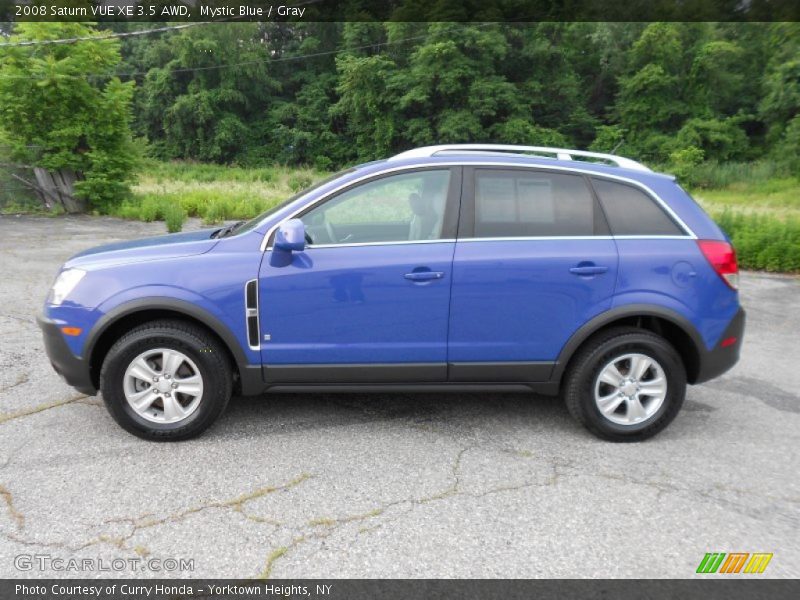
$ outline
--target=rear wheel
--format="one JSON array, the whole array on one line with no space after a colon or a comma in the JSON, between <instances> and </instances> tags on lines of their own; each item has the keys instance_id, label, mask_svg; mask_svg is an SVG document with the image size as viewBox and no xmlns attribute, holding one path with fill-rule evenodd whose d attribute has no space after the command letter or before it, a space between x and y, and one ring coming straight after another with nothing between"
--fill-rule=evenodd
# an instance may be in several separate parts
<instances>
[{"instance_id":1,"label":"rear wheel","mask_svg":"<svg viewBox=\"0 0 800 600\"><path fill-rule=\"evenodd\" d=\"M652 333L634 328L615 328L600 334L589 340L574 358L567 374L564 392L566 404L571 414L597 436L612 441L640 441L653 436L669 424L679 412L685 398L686 374L682 360L675 350L666 340Z\"/></svg>"},{"instance_id":2,"label":"rear wheel","mask_svg":"<svg viewBox=\"0 0 800 600\"><path fill-rule=\"evenodd\" d=\"M232 374L227 354L216 339L199 326L179 321L156 321L133 329L114 344L105 359L101 372L100 386L105 403L112 417L126 430L142 438L157 440L178 440L193 437L208 428L224 410L231 396Z\"/></svg>"}]
</instances>

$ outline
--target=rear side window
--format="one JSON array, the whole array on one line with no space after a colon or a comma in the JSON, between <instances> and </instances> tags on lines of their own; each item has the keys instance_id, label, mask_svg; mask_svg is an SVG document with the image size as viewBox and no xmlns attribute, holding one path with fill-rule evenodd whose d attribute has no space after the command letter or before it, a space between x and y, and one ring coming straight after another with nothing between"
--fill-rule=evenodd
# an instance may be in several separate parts
<instances>
[{"instance_id":1,"label":"rear side window","mask_svg":"<svg viewBox=\"0 0 800 600\"><path fill-rule=\"evenodd\" d=\"M594 200L582 176L566 174L516 170L478 169L475 173L475 237L535 237L566 236L593 236L595 227Z\"/></svg>"},{"instance_id":2,"label":"rear side window","mask_svg":"<svg viewBox=\"0 0 800 600\"><path fill-rule=\"evenodd\" d=\"M599 197L613 235L686 235L680 228L651 197L633 186L600 179L592 178L592 182Z\"/></svg>"}]
</instances>

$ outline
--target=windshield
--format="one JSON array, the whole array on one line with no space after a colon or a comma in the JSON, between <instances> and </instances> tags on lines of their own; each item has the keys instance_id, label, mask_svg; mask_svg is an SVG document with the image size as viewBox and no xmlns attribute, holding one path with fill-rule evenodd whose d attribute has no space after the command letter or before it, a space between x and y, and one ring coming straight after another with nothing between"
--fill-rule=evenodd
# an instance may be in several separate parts
<instances>
[{"instance_id":1,"label":"windshield","mask_svg":"<svg viewBox=\"0 0 800 600\"><path fill-rule=\"evenodd\" d=\"M297 193L285 200L272 207L250 220L236 225L227 235L238 235L253 229L266 218L282 209L303 196L336 179L344 175L355 171L357 167L351 167L335 173L311 186Z\"/></svg>"}]
</instances>

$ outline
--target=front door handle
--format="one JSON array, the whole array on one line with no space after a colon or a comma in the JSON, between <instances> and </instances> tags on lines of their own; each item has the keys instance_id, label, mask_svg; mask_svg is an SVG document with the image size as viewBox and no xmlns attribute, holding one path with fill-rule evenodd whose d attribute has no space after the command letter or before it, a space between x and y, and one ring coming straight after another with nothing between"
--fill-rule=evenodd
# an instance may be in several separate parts
<instances>
[{"instance_id":1,"label":"front door handle","mask_svg":"<svg viewBox=\"0 0 800 600\"><path fill-rule=\"evenodd\" d=\"M420 282L421 281L428 281L440 279L444 278L444 272L428 271L414 271L416 272L406 273L404 276L407 280Z\"/></svg>"},{"instance_id":2,"label":"front door handle","mask_svg":"<svg viewBox=\"0 0 800 600\"><path fill-rule=\"evenodd\" d=\"M581 264L581 265L573 267L569 269L570 273L581 276L590 276L595 275L602 274L608 271L608 267L591 264Z\"/></svg>"}]
</instances>

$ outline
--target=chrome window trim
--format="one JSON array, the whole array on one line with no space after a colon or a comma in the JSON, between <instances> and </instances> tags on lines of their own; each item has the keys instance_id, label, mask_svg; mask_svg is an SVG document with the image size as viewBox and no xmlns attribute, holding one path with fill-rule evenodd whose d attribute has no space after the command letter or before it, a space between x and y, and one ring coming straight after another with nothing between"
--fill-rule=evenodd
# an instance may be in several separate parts
<instances>
[{"instance_id":1,"label":"chrome window trim","mask_svg":"<svg viewBox=\"0 0 800 600\"><path fill-rule=\"evenodd\" d=\"M287 216L282 218L266 232L260 246L262 252L271 248L267 243L282 222L293 218L300 213L325 201L342 190L373 178L377 178L390 173L435 167L449 168L458 166L483 167L509 167L523 169L543 170L559 172L575 173L620 181L636 186L646 192L663 210L669 214L686 234L685 236L615 236L607 236L612 239L697 239L696 234L654 190L642 182L623 176L574 167L567 167L559 165L530 165L513 162L493 161L449 161L445 162L426 162L409 165L396 166L369 173L334 188L310 203L302 205ZM577 239L563 236L553 236L544 238L513 238L516 239ZM398 240L397 242L386 242L378 243L383 245L409 243L415 242ZM601 239L605 236L585 236L586 239ZM463 238L458 241L476 240L489 238ZM331 244L328 246L340 246L343 244ZM444 240L421 240L427 242ZM508 240L512 238L496 238ZM580 235L578 239L585 238Z\"/></svg>"},{"instance_id":2,"label":"chrome window trim","mask_svg":"<svg viewBox=\"0 0 800 600\"><path fill-rule=\"evenodd\" d=\"M342 243L340 244L311 244L307 245L307 249L337 248L344 247L377 246L409 245L414 244L426 244L449 243L455 243L456 239L451 239L417 240L405 240L381 242Z\"/></svg>"},{"instance_id":3,"label":"chrome window trim","mask_svg":"<svg viewBox=\"0 0 800 600\"><path fill-rule=\"evenodd\" d=\"M685 240L692 239L688 236L670 235L623 235L619 236L603 235L596 236L532 236L526 237L522 236L504 237L474 237L455 239L418 240L385 242L372 242L329 244L309 244L306 250L348 247L377 246L389 246L419 244L458 243L462 242L469 243L490 241L494 242L509 241L544 241L567 240L623 240L627 239L668 240Z\"/></svg>"},{"instance_id":4,"label":"chrome window trim","mask_svg":"<svg viewBox=\"0 0 800 600\"><path fill-rule=\"evenodd\" d=\"M633 240L658 240L662 239L667 240L696 240L697 238L694 234L690 235L669 235L665 234L641 235L635 235L632 234L628 235L611 236L617 240L624 240L628 239Z\"/></svg>"},{"instance_id":5,"label":"chrome window trim","mask_svg":"<svg viewBox=\"0 0 800 600\"><path fill-rule=\"evenodd\" d=\"M657 240L661 239L670 240L688 240L693 238L687 235L682 236L678 235L623 235L619 236L607 235L599 235L597 236L531 236L527 237L523 236L499 237L479 237L461 238L457 240L458 242L507 241L544 241L567 240L615 240L636 239Z\"/></svg>"},{"instance_id":6,"label":"chrome window trim","mask_svg":"<svg viewBox=\"0 0 800 600\"><path fill-rule=\"evenodd\" d=\"M485 237L476 237L462 238L457 241L462 242L477 242L490 241L494 242L507 241L542 241L565 240L613 240L614 238L608 235L600 235L596 236L533 236Z\"/></svg>"}]
</instances>

